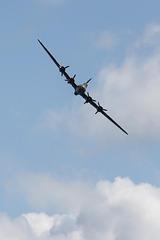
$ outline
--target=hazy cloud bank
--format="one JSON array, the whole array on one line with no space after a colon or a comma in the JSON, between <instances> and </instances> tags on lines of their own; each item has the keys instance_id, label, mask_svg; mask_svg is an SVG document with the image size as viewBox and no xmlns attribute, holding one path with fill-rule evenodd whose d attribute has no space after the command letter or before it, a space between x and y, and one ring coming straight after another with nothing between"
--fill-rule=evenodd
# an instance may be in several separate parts
<instances>
[{"instance_id":1,"label":"hazy cloud bank","mask_svg":"<svg viewBox=\"0 0 160 240\"><path fill-rule=\"evenodd\" d=\"M98 182L96 186L84 191L78 188L76 192L67 191L67 193L73 196L70 198L71 204L75 205L76 198L72 195L77 195L78 190L82 198L78 203L79 207L76 212L70 209L70 213L50 216L44 213L33 213L23 214L19 217L15 219L10 219L7 215L3 214L0 215L0 238L4 240L30 240L52 240L88 240L92 239L95 240L99 239L104 240L133 240L139 240L143 239L148 240L152 239L159 240L160 232L160 221L159 217L160 213L160 189L153 186L147 183L135 184L128 178L116 178L114 182L107 181L107 180ZM52 188L45 192L42 191L46 198L50 191L59 191L52 186ZM64 204L65 206L66 193L60 192L62 198L64 196ZM42 199L37 198L37 205ZM56 201L60 201L57 198Z\"/></svg>"}]
</instances>

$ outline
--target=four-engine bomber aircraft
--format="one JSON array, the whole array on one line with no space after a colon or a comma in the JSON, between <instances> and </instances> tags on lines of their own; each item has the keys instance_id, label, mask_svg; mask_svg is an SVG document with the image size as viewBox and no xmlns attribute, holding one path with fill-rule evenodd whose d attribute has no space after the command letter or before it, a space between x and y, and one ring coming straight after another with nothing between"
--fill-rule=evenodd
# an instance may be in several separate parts
<instances>
[{"instance_id":1,"label":"four-engine bomber aircraft","mask_svg":"<svg viewBox=\"0 0 160 240\"><path fill-rule=\"evenodd\" d=\"M72 77L70 77L66 71L66 69L70 66L63 67L65 66L61 66L48 50L42 43L40 40L38 40L41 45L51 58L57 66L58 67L60 72L61 72L61 76L63 76L63 74L66 78L65 82L66 81L73 87L75 91L74 93L75 95L79 95L85 99L84 105L86 103L90 103L92 106L96 108L96 115L99 112L103 114L106 117L114 124L125 133L128 135L128 133L120 126L107 114L106 113L107 109L105 109L101 106L99 102L98 103L97 105L96 100L92 99L92 98L87 91L87 94L85 93L89 82L91 79L91 78L86 82L82 84L78 85L76 84L75 79L76 75L75 75Z\"/></svg>"}]
</instances>

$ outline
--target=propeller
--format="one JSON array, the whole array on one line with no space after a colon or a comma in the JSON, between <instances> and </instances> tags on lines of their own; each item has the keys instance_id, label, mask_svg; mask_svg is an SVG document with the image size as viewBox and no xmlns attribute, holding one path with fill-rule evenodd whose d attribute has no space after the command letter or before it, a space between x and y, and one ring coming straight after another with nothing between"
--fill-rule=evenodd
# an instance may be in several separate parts
<instances>
[{"instance_id":1,"label":"propeller","mask_svg":"<svg viewBox=\"0 0 160 240\"><path fill-rule=\"evenodd\" d=\"M69 65L65 67L64 66L60 66L59 70L61 73L61 75L62 77L65 71L69 66Z\"/></svg>"},{"instance_id":2,"label":"propeller","mask_svg":"<svg viewBox=\"0 0 160 240\"><path fill-rule=\"evenodd\" d=\"M85 102L83 103L85 104L89 102L96 102L96 100L92 99L92 98L89 94L89 92L87 92L87 97Z\"/></svg>"},{"instance_id":3,"label":"propeller","mask_svg":"<svg viewBox=\"0 0 160 240\"><path fill-rule=\"evenodd\" d=\"M97 112L94 114L97 114L98 112L107 111L107 109L105 109L101 106L99 102L98 103Z\"/></svg>"},{"instance_id":4,"label":"propeller","mask_svg":"<svg viewBox=\"0 0 160 240\"><path fill-rule=\"evenodd\" d=\"M67 81L69 83L74 83L74 82L76 75L76 73L72 78L66 79L64 80Z\"/></svg>"}]
</instances>

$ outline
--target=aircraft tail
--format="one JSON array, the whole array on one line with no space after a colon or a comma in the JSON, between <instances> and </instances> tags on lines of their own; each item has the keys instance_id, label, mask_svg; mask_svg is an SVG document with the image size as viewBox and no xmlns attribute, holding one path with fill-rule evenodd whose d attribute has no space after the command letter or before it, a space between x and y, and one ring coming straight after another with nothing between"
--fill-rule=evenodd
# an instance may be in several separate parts
<instances>
[{"instance_id":1,"label":"aircraft tail","mask_svg":"<svg viewBox=\"0 0 160 240\"><path fill-rule=\"evenodd\" d=\"M93 79L91 78L85 83L87 84Z\"/></svg>"}]
</instances>

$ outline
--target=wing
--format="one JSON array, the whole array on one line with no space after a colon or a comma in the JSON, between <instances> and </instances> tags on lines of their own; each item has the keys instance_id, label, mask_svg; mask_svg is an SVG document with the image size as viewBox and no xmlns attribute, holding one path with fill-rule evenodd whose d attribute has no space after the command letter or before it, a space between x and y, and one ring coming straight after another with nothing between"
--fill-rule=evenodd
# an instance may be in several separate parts
<instances>
[{"instance_id":1,"label":"wing","mask_svg":"<svg viewBox=\"0 0 160 240\"><path fill-rule=\"evenodd\" d=\"M51 58L57 66L60 70L61 65L57 62L57 61L48 50L42 43L39 39L38 40L41 45Z\"/></svg>"},{"instance_id":2,"label":"wing","mask_svg":"<svg viewBox=\"0 0 160 240\"><path fill-rule=\"evenodd\" d=\"M128 133L118 124L107 114L103 111L101 113L106 117L114 124L126 134L128 135Z\"/></svg>"},{"instance_id":3,"label":"wing","mask_svg":"<svg viewBox=\"0 0 160 240\"><path fill-rule=\"evenodd\" d=\"M128 135L128 133L116 122L107 114L106 113L104 108L103 110L103 106L102 108L99 104L97 105L95 101L96 100L94 100L90 97L89 101L87 101L88 97L85 93L81 94L81 96L89 103L94 107L98 110L97 111L96 113L100 112L114 124L126 134Z\"/></svg>"},{"instance_id":4,"label":"wing","mask_svg":"<svg viewBox=\"0 0 160 240\"><path fill-rule=\"evenodd\" d=\"M68 81L69 84L72 85L72 86L75 90L77 86L75 82L73 81L71 81L69 80L74 78L71 78L67 72L64 70L70 66L65 67L61 66L53 56L43 44L38 38L38 41L50 57L54 62L59 69L62 75L64 75Z\"/></svg>"}]
</instances>

